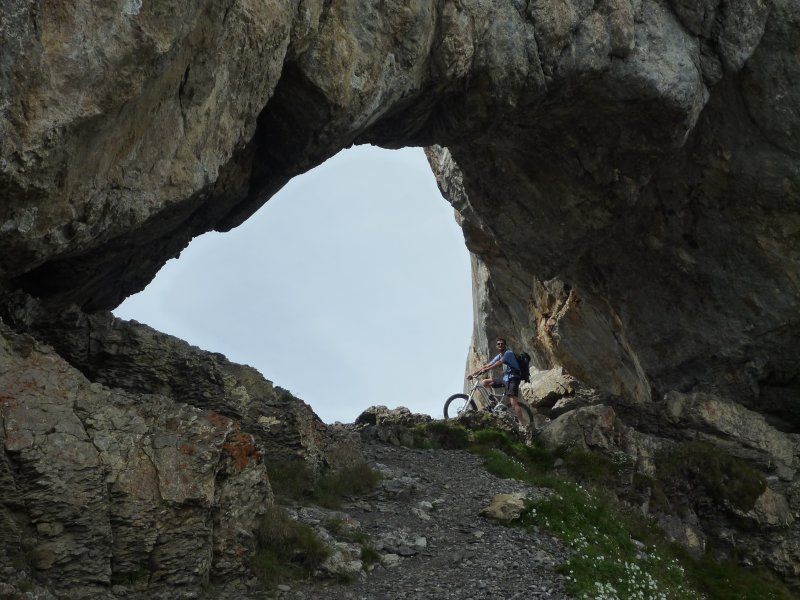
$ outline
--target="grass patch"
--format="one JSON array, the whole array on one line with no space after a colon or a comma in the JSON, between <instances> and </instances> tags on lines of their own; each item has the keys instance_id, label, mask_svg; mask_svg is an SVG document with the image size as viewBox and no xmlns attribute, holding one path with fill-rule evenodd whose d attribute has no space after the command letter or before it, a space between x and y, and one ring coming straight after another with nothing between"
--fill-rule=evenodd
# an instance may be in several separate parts
<instances>
[{"instance_id":1,"label":"grass patch","mask_svg":"<svg viewBox=\"0 0 800 600\"><path fill-rule=\"evenodd\" d=\"M333 518L328 520L324 523L324 527L332 534L335 536L339 536L343 534L348 528L346 519L338 518Z\"/></svg>"},{"instance_id":2,"label":"grass patch","mask_svg":"<svg viewBox=\"0 0 800 600\"><path fill-rule=\"evenodd\" d=\"M293 460L268 466L267 470L273 492L277 498L282 499L300 500L310 495L314 488L314 474L305 462L301 460Z\"/></svg>"},{"instance_id":3,"label":"grass patch","mask_svg":"<svg viewBox=\"0 0 800 600\"><path fill-rule=\"evenodd\" d=\"M573 553L568 561L558 569L567 576L567 591L576 598L607 599L646 598L682 599L703 598L694 585L687 585L684 569L676 558L660 551L654 546L642 549L634 543L626 520L611 499L588 491L574 483L560 482L554 494L547 498L530 504L523 516L523 524L543 527L555 534L573 549Z\"/></svg>"},{"instance_id":4,"label":"grass patch","mask_svg":"<svg viewBox=\"0 0 800 600\"><path fill-rule=\"evenodd\" d=\"M488 471L500 477L517 479L554 490L550 496L530 503L522 515L522 525L547 529L573 549L572 557L559 569L567 576L567 590L573 597L597 600L638 598L660 600L687 600L695 598L749 600L787 599L796 598L783 583L762 572L745 569L732 563L720 563L708 558L698 561L691 559L682 548L667 541L662 534L649 520L620 506L614 497L553 475L552 465L557 456L576 478L593 485L601 485L613 480L627 463L577 448L562 448L554 453L536 445L528 446L515 442L504 432L493 430L473 432L470 451L481 456ZM715 449L690 447L672 456L674 463L688 462L686 469L697 477L701 457L712 457L713 463L704 485L716 485L718 498L730 500L729 495L748 489L747 502L756 501L751 495L763 492L758 475L751 467L743 483L731 482L732 474L743 468L741 462ZM655 502L668 503L667 499L657 481L642 476L634 483L641 487L653 483Z\"/></svg>"},{"instance_id":5,"label":"grass patch","mask_svg":"<svg viewBox=\"0 0 800 600\"><path fill-rule=\"evenodd\" d=\"M290 518L284 510L277 506L271 506L260 521L256 533L257 547L252 562L254 573L264 585L271 588L283 582L307 578L316 570L329 555L329 549L316 535L311 528Z\"/></svg>"},{"instance_id":6,"label":"grass patch","mask_svg":"<svg viewBox=\"0 0 800 600\"><path fill-rule=\"evenodd\" d=\"M656 457L656 465L660 480L667 486L688 492L693 488L702 488L709 497L719 506L730 505L746 512L752 509L757 499L765 490L767 486L764 476L741 460L708 443L693 441L681 444L667 452L663 452Z\"/></svg>"},{"instance_id":7,"label":"grass patch","mask_svg":"<svg viewBox=\"0 0 800 600\"><path fill-rule=\"evenodd\" d=\"M322 506L333 508L338 508L341 504L341 500L347 497L360 495L372 490L381 481L381 475L365 463L359 463L350 468L327 472L320 478L311 494L311 500Z\"/></svg>"},{"instance_id":8,"label":"grass patch","mask_svg":"<svg viewBox=\"0 0 800 600\"><path fill-rule=\"evenodd\" d=\"M382 559L380 553L370 546L366 545L362 545L360 557L363 564L368 565L379 563L383 560Z\"/></svg>"},{"instance_id":9,"label":"grass patch","mask_svg":"<svg viewBox=\"0 0 800 600\"><path fill-rule=\"evenodd\" d=\"M617 471L616 466L612 459L605 455L578 447L573 447L566 450L563 454L562 459L566 468L577 478L581 481L597 485L601 485L612 480Z\"/></svg>"},{"instance_id":10,"label":"grass patch","mask_svg":"<svg viewBox=\"0 0 800 600\"><path fill-rule=\"evenodd\" d=\"M267 468L273 490L277 498L309 502L330 508L338 508L344 498L363 494L373 489L381 479L380 474L365 463L359 463L345 469L327 472L316 479L304 461L294 461Z\"/></svg>"},{"instance_id":11,"label":"grass patch","mask_svg":"<svg viewBox=\"0 0 800 600\"><path fill-rule=\"evenodd\" d=\"M731 561L718 562L708 557L693 564L687 571L688 575L705 594L711 600L797 600L798 595L794 594L780 581L772 574L763 570L745 568Z\"/></svg>"},{"instance_id":12,"label":"grass patch","mask_svg":"<svg viewBox=\"0 0 800 600\"><path fill-rule=\"evenodd\" d=\"M505 432L496 430L482 430L474 432L469 451L482 457L487 470L498 477L519 479L542 485L548 485L551 479L548 475L552 467L554 458L552 454L535 442L529 445L515 441Z\"/></svg>"},{"instance_id":13,"label":"grass patch","mask_svg":"<svg viewBox=\"0 0 800 600\"><path fill-rule=\"evenodd\" d=\"M370 545L368 534L362 531L356 529L344 519L330 519L325 524L325 528L333 535L337 538L345 540L349 542L358 544L361 548L360 553L360 559L365 566L372 564L379 563L382 561L381 555Z\"/></svg>"},{"instance_id":14,"label":"grass patch","mask_svg":"<svg viewBox=\"0 0 800 600\"><path fill-rule=\"evenodd\" d=\"M470 432L462 426L455 423L439 421L433 421L416 426L412 432L413 447L417 448L432 449L467 449L470 444Z\"/></svg>"},{"instance_id":15,"label":"grass patch","mask_svg":"<svg viewBox=\"0 0 800 600\"><path fill-rule=\"evenodd\" d=\"M488 472L498 477L503 478L524 480L528 479L528 473L523 465L497 450L489 448L482 448L477 452L483 459L484 465Z\"/></svg>"}]
</instances>

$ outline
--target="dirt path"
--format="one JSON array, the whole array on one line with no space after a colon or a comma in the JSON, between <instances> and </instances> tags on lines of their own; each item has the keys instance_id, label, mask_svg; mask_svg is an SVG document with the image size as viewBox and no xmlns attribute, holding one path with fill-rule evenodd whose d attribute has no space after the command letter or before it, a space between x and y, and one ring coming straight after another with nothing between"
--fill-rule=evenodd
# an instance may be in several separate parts
<instances>
[{"instance_id":1,"label":"dirt path","mask_svg":"<svg viewBox=\"0 0 800 600\"><path fill-rule=\"evenodd\" d=\"M350 584L318 584L298 586L278 592L281 598L335 598L345 600L455 599L462 600L494 599L567 598L563 586L564 577L553 570L568 553L559 541L544 532L529 532L517 527L505 527L478 515L495 494L521 492L532 498L543 492L519 481L498 479L485 471L479 458L465 451L413 450L370 441L364 446L367 457L384 476L380 489L369 496L345 506L342 511L368 535L371 543L384 557L383 563Z\"/></svg>"}]
</instances>

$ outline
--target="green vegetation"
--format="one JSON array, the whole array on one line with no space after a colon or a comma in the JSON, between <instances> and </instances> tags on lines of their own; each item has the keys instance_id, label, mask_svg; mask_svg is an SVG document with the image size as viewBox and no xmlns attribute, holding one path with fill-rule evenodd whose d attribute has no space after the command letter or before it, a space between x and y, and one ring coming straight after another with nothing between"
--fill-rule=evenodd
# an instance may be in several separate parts
<instances>
[{"instance_id":1,"label":"green vegetation","mask_svg":"<svg viewBox=\"0 0 800 600\"><path fill-rule=\"evenodd\" d=\"M466 449L482 458L487 470L499 477L519 479L550 490L551 494L530 503L521 517L522 526L547 529L574 550L569 560L560 568L567 578L567 591L575 597L598 600L638 598L660 600L703 598L711 600L787 600L797 597L769 574L712 558L711 554L697 561L688 556L684 549L665 540L663 535L651 522L601 490L620 483L620 476L627 473L630 497L649 497L651 508L666 513L675 510L675 497L688 498L699 493L717 504L749 511L766 486L763 476L742 461L709 444L694 442L684 443L656 457L657 479L633 472L626 456L611 457L572 446L550 451L538 445L521 443L505 432L489 429L470 431L455 423L432 422L416 427L411 434L417 448ZM292 520L277 508L263 520L258 533L258 547L253 564L258 575L268 586L309 575L326 557L328 550L309 528ZM369 492L381 477L364 463L349 469L327 473L315 479L305 463L300 461L271 468L269 473L276 496L336 508L343 498ZM380 561L380 555L369 544L368 535L354 529L345 519L332 519L324 525L333 535L361 545L361 559L365 565ZM554 465L558 461L559 473L568 472L570 479L555 474Z\"/></svg>"},{"instance_id":2,"label":"green vegetation","mask_svg":"<svg viewBox=\"0 0 800 600\"><path fill-rule=\"evenodd\" d=\"M330 471L315 479L314 474L304 461L290 461L267 469L273 490L278 498L309 502L330 508L338 508L344 498L365 493L374 488L380 480L380 475L365 463L360 463L345 469Z\"/></svg>"},{"instance_id":3,"label":"green vegetation","mask_svg":"<svg viewBox=\"0 0 800 600\"><path fill-rule=\"evenodd\" d=\"M518 479L553 490L548 496L530 503L521 520L523 526L547 529L573 549L572 557L560 568L567 577L567 591L575 597L598 600L638 598L655 600L705 598L712 600L779 600L795 598L783 584L764 573L729 563L715 561L709 556L695 562L680 546L669 543L651 522L619 504L617 500L600 490L600 486L607 485L628 466L626 457L611 458L579 448L561 448L555 451L513 441L507 433L494 430L471 431L468 446L470 451L482 457L487 470L499 477ZM684 475L692 479L690 483L702 486L712 499L734 503L735 494L742 494L744 499L735 505L745 510L764 489L763 477L740 461L707 444L690 443L681 446L671 454L660 457L658 468L673 468L667 474L677 480ZM633 479L633 492L651 488L651 501L664 507L670 506L660 481L638 475ZM553 475L553 465L558 458L575 481ZM734 474L739 474L741 481L735 481Z\"/></svg>"},{"instance_id":4,"label":"green vegetation","mask_svg":"<svg viewBox=\"0 0 800 600\"><path fill-rule=\"evenodd\" d=\"M719 562L705 556L701 561L691 562L687 572L689 576L705 593L710 600L796 600L798 596L790 592L781 581L777 580L771 573L761 570L743 568L735 563L727 561Z\"/></svg>"},{"instance_id":5,"label":"green vegetation","mask_svg":"<svg viewBox=\"0 0 800 600\"><path fill-rule=\"evenodd\" d=\"M134 571L122 572L112 572L110 579L111 585L130 586L148 580L150 573L149 565L144 565Z\"/></svg>"},{"instance_id":6,"label":"green vegetation","mask_svg":"<svg viewBox=\"0 0 800 600\"><path fill-rule=\"evenodd\" d=\"M656 464L661 480L673 486L684 487L699 487L705 490L706 494L720 506L728 504L746 512L752 509L757 499L766 490L766 482L763 475L741 460L708 443L692 441L680 445L668 452L662 453L656 457Z\"/></svg>"},{"instance_id":7,"label":"green vegetation","mask_svg":"<svg viewBox=\"0 0 800 600\"><path fill-rule=\"evenodd\" d=\"M635 543L631 535L632 523L612 500L596 492L592 493L577 484L561 481L556 485L553 493L546 498L530 504L523 516L523 523L544 528L554 533L573 549L572 557L560 568L567 577L567 590L577 598L651 598L676 599L703 598L685 579L683 567L673 555L655 546L644 547Z\"/></svg>"},{"instance_id":8,"label":"green vegetation","mask_svg":"<svg viewBox=\"0 0 800 600\"><path fill-rule=\"evenodd\" d=\"M379 482L381 478L380 474L365 463L359 463L350 468L327 472L319 480L311 495L313 501L323 506L334 508L338 508L343 498L360 495L372 490Z\"/></svg>"},{"instance_id":9,"label":"green vegetation","mask_svg":"<svg viewBox=\"0 0 800 600\"><path fill-rule=\"evenodd\" d=\"M571 447L564 450L562 458L564 465L577 480L594 485L603 485L612 481L618 472L618 465L608 456L577 447Z\"/></svg>"},{"instance_id":10,"label":"green vegetation","mask_svg":"<svg viewBox=\"0 0 800 600\"><path fill-rule=\"evenodd\" d=\"M312 495L314 487L314 474L303 460L295 460L278 463L271 465L267 469L271 487L277 499L300 500Z\"/></svg>"},{"instance_id":11,"label":"green vegetation","mask_svg":"<svg viewBox=\"0 0 800 600\"><path fill-rule=\"evenodd\" d=\"M537 475L544 476L551 470L554 458L549 452L535 442L529 445L512 440L508 433L496 430L487 429L474 432L470 447L470 451L483 457L492 463L492 468L498 471L490 471L500 477L506 477L502 472L509 469L513 471L521 467L530 475ZM516 465L504 464L502 457L510 458Z\"/></svg>"},{"instance_id":12,"label":"green vegetation","mask_svg":"<svg viewBox=\"0 0 800 600\"><path fill-rule=\"evenodd\" d=\"M269 588L283 582L305 578L312 574L328 556L330 551L324 542L319 539L311 528L290 518L280 506L274 506L261 520L257 533L257 547L252 564L257 577ZM293 461L273 466L268 469L271 485L278 500L312 503L329 508L338 508L344 498L363 494L373 489L381 479L380 474L362 462L349 468L326 472L317 478L304 461ZM366 565L380 561L380 555L369 544L368 536L364 533L353 529L346 519L334 518L325 523L325 528L335 536L361 545L361 561ZM335 575L340 583L352 582L352 574L342 572Z\"/></svg>"},{"instance_id":13,"label":"green vegetation","mask_svg":"<svg viewBox=\"0 0 800 600\"><path fill-rule=\"evenodd\" d=\"M362 544L361 553L360 557L363 564L368 565L373 564L380 563L382 559L380 553L370 546Z\"/></svg>"},{"instance_id":14,"label":"green vegetation","mask_svg":"<svg viewBox=\"0 0 800 600\"><path fill-rule=\"evenodd\" d=\"M359 544L361 548L360 557L364 565L374 564L381 561L381 555L369 544L369 535L362 531L354 529L345 519L330 519L325 524L325 528L332 534L338 538L346 540L353 543Z\"/></svg>"},{"instance_id":15,"label":"green vegetation","mask_svg":"<svg viewBox=\"0 0 800 600\"><path fill-rule=\"evenodd\" d=\"M284 510L277 506L272 506L262 518L256 531L257 548L252 563L255 574L266 587L273 587L282 582L306 578L329 556L329 549L316 535L311 528L290 518Z\"/></svg>"},{"instance_id":16,"label":"green vegetation","mask_svg":"<svg viewBox=\"0 0 800 600\"><path fill-rule=\"evenodd\" d=\"M435 449L465 449L469 447L470 441L470 432L460 425L453 423L437 421L431 421L417 426L412 432L413 446L418 448Z\"/></svg>"}]
</instances>

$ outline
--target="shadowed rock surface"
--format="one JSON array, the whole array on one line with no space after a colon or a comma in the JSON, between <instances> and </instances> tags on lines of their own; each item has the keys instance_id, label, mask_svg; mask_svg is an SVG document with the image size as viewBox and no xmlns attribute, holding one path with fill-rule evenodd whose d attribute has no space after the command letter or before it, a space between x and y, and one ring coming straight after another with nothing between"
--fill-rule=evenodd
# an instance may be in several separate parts
<instances>
[{"instance_id":1,"label":"shadowed rock surface","mask_svg":"<svg viewBox=\"0 0 800 600\"><path fill-rule=\"evenodd\" d=\"M365 460L355 434L324 425L306 404L267 381L252 368L228 362L223 355L205 352L136 322L120 321L108 313L89 315L74 310L58 315L44 313L34 300L18 294L4 305L15 313L7 316L18 330L26 329L53 346L48 346L28 334L17 333L0 319L0 430L4 451L0 459L0 522L0 572L7 581L37 582L63 598L112 598L131 593L136 597L194 597L209 586L240 597L256 597L262 588L252 575L251 558L256 548L254 529L273 498L266 467L288 461L304 461L312 473L347 468Z\"/></svg>"},{"instance_id":2,"label":"shadowed rock surface","mask_svg":"<svg viewBox=\"0 0 800 600\"><path fill-rule=\"evenodd\" d=\"M176 403L162 395L132 394L90 382L47 347L0 324L0 429L4 450L0 462L2 486L0 563L5 581L34 580L62 598L113 598L112 587L123 582L153 597L175 597L175 589L200 589L210 578L242 586L249 577L249 566L241 558L252 553L255 545L251 532L258 517L273 500L262 455L252 436L240 431L237 422L213 411Z\"/></svg>"},{"instance_id":3,"label":"shadowed rock surface","mask_svg":"<svg viewBox=\"0 0 800 600\"><path fill-rule=\"evenodd\" d=\"M147 284L162 265L202 232L235 228L290 179L352 144L424 145L442 192L454 207L472 257L475 321L468 365L480 362L499 333L554 376L530 392L552 419L551 436L567 421L580 424L581 439L645 456L637 469L646 474L650 446L622 443L639 435L668 440L702 439L740 453L776 482L770 515L757 522L764 539L743 545L746 555L797 582L800 567L792 520L799 514L796 477L800 354L800 212L800 7L792 0L745 0L735 3L638 0L570 1L267 1L233 0L75 5L13 0L0 15L0 287L39 298L34 306L15 293L3 294L3 338L16 340L0 366L6 387L22 394L13 363L26 370L33 359L47 374L24 399L25 412L55 403L71 431L72 465L85 465L87 502L104 503L96 478L113 471L114 460L102 457L69 392L84 376L104 394L141 398L126 414L156 402L147 431L179 431L158 421L162 409L193 421L209 408L250 434L273 440L276 457L303 455L315 469L349 461L358 452L258 374L139 326L117 322L104 312ZM22 442L5 432L5 453L36 465L50 463L24 445L30 436L52 436L42 415L29 422ZM38 562L70 581L68 551L58 546ZM713 525L707 533L732 548L743 549L730 531ZM215 456L228 438L191 433ZM4 487L4 503L25 504L14 487ZM107 541L91 549L105 560L114 554ZM4 424L15 423L17 408L5 403ZM107 585L105 567L85 585Z\"/></svg>"},{"instance_id":4,"label":"shadowed rock surface","mask_svg":"<svg viewBox=\"0 0 800 600\"><path fill-rule=\"evenodd\" d=\"M460 214L468 247L474 253L477 306L474 352L483 354L487 334L505 330L516 344L535 351L539 367L562 366L594 387L643 403L670 390L720 392L795 426L792 398L797 397L797 219L800 91L792 83L800 73L797 46L800 18L796 4L787 0L694 6L653 1L588 3L524 2L265 2L220 0L82 12L77 6L60 12L21 3L2 16L4 47L2 135L0 277L9 287L22 287L56 308L74 302L90 310L112 307L148 283L160 266L201 232L237 226L289 179L353 143L371 142L385 146L426 145L442 188Z\"/></svg>"}]
</instances>

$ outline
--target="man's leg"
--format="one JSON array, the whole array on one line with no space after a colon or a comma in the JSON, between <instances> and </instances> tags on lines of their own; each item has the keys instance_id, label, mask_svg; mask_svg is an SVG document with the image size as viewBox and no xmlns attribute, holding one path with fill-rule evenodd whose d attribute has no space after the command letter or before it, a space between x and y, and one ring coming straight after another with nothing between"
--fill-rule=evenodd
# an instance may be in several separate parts
<instances>
[{"instance_id":1,"label":"man's leg","mask_svg":"<svg viewBox=\"0 0 800 600\"><path fill-rule=\"evenodd\" d=\"M487 378L482 380L481 381L482 386L491 392L495 389L500 389L505 387L505 384L500 380L491 378Z\"/></svg>"},{"instance_id":2,"label":"man's leg","mask_svg":"<svg viewBox=\"0 0 800 600\"><path fill-rule=\"evenodd\" d=\"M520 380L513 377L508 383L507 388L507 394L510 400L511 405L520 426L524 426L523 420L522 411L518 403L519 388Z\"/></svg>"},{"instance_id":3,"label":"man's leg","mask_svg":"<svg viewBox=\"0 0 800 600\"><path fill-rule=\"evenodd\" d=\"M524 426L522 412L517 400L517 396L509 396L510 402L515 413L520 426Z\"/></svg>"}]
</instances>

